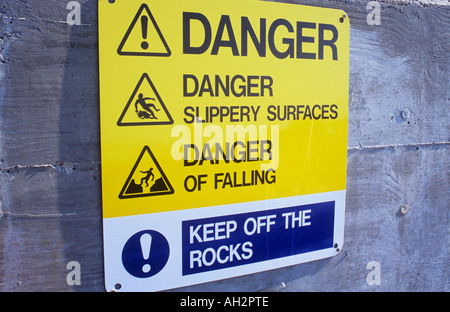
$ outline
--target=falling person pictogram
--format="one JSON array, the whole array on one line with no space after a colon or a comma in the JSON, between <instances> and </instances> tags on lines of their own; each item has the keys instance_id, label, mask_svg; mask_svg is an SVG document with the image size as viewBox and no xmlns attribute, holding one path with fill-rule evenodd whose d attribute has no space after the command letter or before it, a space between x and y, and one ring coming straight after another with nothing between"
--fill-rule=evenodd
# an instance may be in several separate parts
<instances>
[{"instance_id":1,"label":"falling person pictogram","mask_svg":"<svg viewBox=\"0 0 450 312\"><path fill-rule=\"evenodd\" d=\"M147 175L141 179L141 181L140 186L141 184L141 187L144 182L146 183L146 187L150 186L149 185L148 182L151 176L152 180L151 181L155 180L154 179L154 174L152 173L153 169L154 168L151 168L147 171L141 171L139 172L143 173Z\"/></svg>"},{"instance_id":2,"label":"falling person pictogram","mask_svg":"<svg viewBox=\"0 0 450 312\"><path fill-rule=\"evenodd\" d=\"M129 175L125 182L119 195L120 200L121 199L143 197L173 194L174 190L163 170L148 146L144 146Z\"/></svg>"}]
</instances>

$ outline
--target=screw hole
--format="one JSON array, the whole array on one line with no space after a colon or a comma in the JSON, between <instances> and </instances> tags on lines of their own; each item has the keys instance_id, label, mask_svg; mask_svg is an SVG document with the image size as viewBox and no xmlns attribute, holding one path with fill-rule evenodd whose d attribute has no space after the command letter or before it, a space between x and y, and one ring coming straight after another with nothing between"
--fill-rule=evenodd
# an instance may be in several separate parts
<instances>
[{"instance_id":1,"label":"screw hole","mask_svg":"<svg viewBox=\"0 0 450 312\"><path fill-rule=\"evenodd\" d=\"M109 0L107 1L111 4L114 4L115 2L115 0Z\"/></svg>"},{"instance_id":2,"label":"screw hole","mask_svg":"<svg viewBox=\"0 0 450 312\"><path fill-rule=\"evenodd\" d=\"M116 283L114 286L115 290L120 290L122 286L120 283ZM115 0L110 0L113 1Z\"/></svg>"},{"instance_id":3,"label":"screw hole","mask_svg":"<svg viewBox=\"0 0 450 312\"><path fill-rule=\"evenodd\" d=\"M336 242L333 247L336 248L338 247L338 244Z\"/></svg>"}]
</instances>

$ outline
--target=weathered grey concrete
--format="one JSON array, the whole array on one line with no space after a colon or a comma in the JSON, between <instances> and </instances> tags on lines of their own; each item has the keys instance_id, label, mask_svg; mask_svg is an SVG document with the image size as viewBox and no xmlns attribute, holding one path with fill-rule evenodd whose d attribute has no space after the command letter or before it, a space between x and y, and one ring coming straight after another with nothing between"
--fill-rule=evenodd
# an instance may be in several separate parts
<instances>
[{"instance_id":1,"label":"weathered grey concrete","mask_svg":"<svg viewBox=\"0 0 450 312\"><path fill-rule=\"evenodd\" d=\"M449 291L450 259L449 255L450 125L448 113L450 101L450 7L446 1L381 1L381 25L366 24L367 1L357 0L300 1L280 1L344 9L349 16L351 23L347 200L344 246L340 254L332 258L276 270L185 288L180 290L217 291ZM97 19L97 0L80 0L82 25L69 26L66 22L68 1L49 1L3 0L0 7L0 291L104 291L103 274L98 84ZM81 265L81 285L68 286L66 264L77 260ZM366 278L370 271L366 267L371 260L380 263L381 285L368 285Z\"/></svg>"}]
</instances>

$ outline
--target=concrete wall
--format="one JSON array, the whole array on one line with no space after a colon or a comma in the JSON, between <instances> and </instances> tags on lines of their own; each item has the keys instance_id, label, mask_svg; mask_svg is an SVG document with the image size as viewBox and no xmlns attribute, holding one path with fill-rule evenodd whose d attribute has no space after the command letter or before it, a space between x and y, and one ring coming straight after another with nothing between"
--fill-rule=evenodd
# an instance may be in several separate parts
<instances>
[{"instance_id":1,"label":"concrete wall","mask_svg":"<svg viewBox=\"0 0 450 312\"><path fill-rule=\"evenodd\" d=\"M335 257L276 270L180 289L197 291L449 291L450 259L449 255L450 125L449 117L450 89L450 6L447 0L424 1L380 1L380 25L368 25L366 0L299 0L290 2L343 9L348 13L351 23L348 160L345 244L340 254ZM97 27L97 0L81 0L81 25L70 26L66 21L68 1L52 0L43 1L3 0L0 7L0 291L103 291L103 263L99 125ZM74 270L66 265L71 261L78 261L81 269L80 285L68 285L66 278Z\"/></svg>"}]
</instances>

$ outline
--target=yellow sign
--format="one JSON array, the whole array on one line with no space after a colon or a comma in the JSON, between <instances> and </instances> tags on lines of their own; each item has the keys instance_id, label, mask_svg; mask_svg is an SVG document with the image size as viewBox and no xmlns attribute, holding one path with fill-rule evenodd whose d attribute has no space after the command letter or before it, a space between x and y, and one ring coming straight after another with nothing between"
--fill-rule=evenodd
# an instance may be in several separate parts
<instances>
[{"instance_id":1,"label":"yellow sign","mask_svg":"<svg viewBox=\"0 0 450 312\"><path fill-rule=\"evenodd\" d=\"M201 0L150 1L117 1L113 4L103 0L99 2L100 84L102 175L104 214L105 218L212 206L341 190L345 190L348 101L349 21L342 11L304 6L255 1L208 1L208 6ZM170 195L141 197L127 196L123 189L132 172L134 183L140 185L147 174L133 169L137 156L146 147L151 151L173 188ZM148 191L146 195L159 195Z\"/></svg>"},{"instance_id":2,"label":"yellow sign","mask_svg":"<svg viewBox=\"0 0 450 312\"><path fill-rule=\"evenodd\" d=\"M137 0L117 1L99 0L99 52L101 147L105 282L107 290L162 290L256 272L333 256L342 248L345 210L349 71L349 19L341 10L250 0Z\"/></svg>"}]
</instances>

